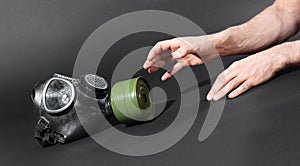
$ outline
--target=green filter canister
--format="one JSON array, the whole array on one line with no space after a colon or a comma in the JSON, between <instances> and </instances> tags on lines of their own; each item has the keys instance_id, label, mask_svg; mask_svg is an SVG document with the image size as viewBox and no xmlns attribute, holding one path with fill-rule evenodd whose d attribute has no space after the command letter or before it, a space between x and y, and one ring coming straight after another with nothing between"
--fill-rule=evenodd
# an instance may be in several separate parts
<instances>
[{"instance_id":1,"label":"green filter canister","mask_svg":"<svg viewBox=\"0 0 300 166\"><path fill-rule=\"evenodd\" d=\"M152 102L152 96L150 93L150 87L146 80L142 77L138 77L128 80L117 82L112 88L110 98L111 105L114 115L119 122L127 124L138 121L148 121L153 119L155 115L155 111Z\"/></svg>"}]
</instances>

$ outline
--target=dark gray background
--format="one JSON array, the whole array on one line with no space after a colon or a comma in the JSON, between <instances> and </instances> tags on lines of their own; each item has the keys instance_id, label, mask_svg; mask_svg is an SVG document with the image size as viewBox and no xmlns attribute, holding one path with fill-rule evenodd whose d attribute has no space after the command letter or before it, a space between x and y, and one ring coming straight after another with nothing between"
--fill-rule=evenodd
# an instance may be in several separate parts
<instances>
[{"instance_id":1,"label":"dark gray background","mask_svg":"<svg viewBox=\"0 0 300 166\"><path fill-rule=\"evenodd\" d=\"M299 101L300 95L300 71L296 68L282 72L271 81L251 90L235 100L228 100L221 120L217 128L207 140L201 143L197 140L200 129L206 114L207 103L203 101L204 105L200 109L195 124L186 136L173 147L159 154L145 157L132 157L124 156L111 152L96 144L92 139L88 138L66 145L60 145L43 149L36 144L33 138L34 119L30 97L31 89L35 82L47 78L55 72L66 74L71 74L77 54L85 40L94 30L107 21L118 16L132 11L149 9L164 10L176 13L186 17L195 22L208 33L217 32L229 26L238 24L246 21L272 3L270 0L232 0L228 1L212 0L205 1L195 0L176 1L168 0L153 0L149 1L137 0L126 1L122 0L31 0L0 0L0 74L1 78L0 87L1 114L0 119L0 165L131 165L284 165L297 165L300 161L300 123ZM228 57L223 60L227 67L235 58ZM165 118L173 114L165 113ZM156 125L164 122L159 119ZM201 78L201 70L205 76L204 70L199 69ZM299 34L293 38L299 40ZM202 91L208 91L207 85ZM134 45L134 42L126 44ZM153 124L145 124L149 127ZM244 56L236 56L240 58Z\"/></svg>"}]
</instances>

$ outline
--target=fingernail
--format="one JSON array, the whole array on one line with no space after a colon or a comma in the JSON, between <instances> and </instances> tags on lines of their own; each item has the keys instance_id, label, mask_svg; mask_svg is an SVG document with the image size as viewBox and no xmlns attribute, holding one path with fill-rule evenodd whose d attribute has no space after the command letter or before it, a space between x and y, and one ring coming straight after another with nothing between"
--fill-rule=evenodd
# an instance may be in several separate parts
<instances>
[{"instance_id":1,"label":"fingernail","mask_svg":"<svg viewBox=\"0 0 300 166\"><path fill-rule=\"evenodd\" d=\"M179 58L180 56L180 54L176 51L172 53L173 58Z\"/></svg>"},{"instance_id":2,"label":"fingernail","mask_svg":"<svg viewBox=\"0 0 300 166\"><path fill-rule=\"evenodd\" d=\"M209 102L210 101L212 100L212 97L209 93L206 98Z\"/></svg>"},{"instance_id":3,"label":"fingernail","mask_svg":"<svg viewBox=\"0 0 300 166\"><path fill-rule=\"evenodd\" d=\"M165 73L161 78L162 81L165 81L167 78L167 74Z\"/></svg>"},{"instance_id":4,"label":"fingernail","mask_svg":"<svg viewBox=\"0 0 300 166\"><path fill-rule=\"evenodd\" d=\"M232 94L231 92L228 96L229 98L233 98L234 96L233 92Z\"/></svg>"},{"instance_id":5,"label":"fingernail","mask_svg":"<svg viewBox=\"0 0 300 166\"><path fill-rule=\"evenodd\" d=\"M149 72L147 73L151 73L151 69L149 67L147 71Z\"/></svg>"}]
</instances>

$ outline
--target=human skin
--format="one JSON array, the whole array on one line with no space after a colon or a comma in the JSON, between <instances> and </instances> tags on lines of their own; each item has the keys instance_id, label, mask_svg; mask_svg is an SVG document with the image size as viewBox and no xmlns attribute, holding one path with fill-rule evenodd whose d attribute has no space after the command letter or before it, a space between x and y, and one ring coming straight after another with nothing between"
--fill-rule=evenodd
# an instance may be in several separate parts
<instances>
[{"instance_id":1,"label":"human skin","mask_svg":"<svg viewBox=\"0 0 300 166\"><path fill-rule=\"evenodd\" d=\"M173 61L178 61L173 67L162 76L162 80L165 81L185 66L200 65L218 56L225 56L246 53L258 52L234 63L221 73L220 73L212 87L208 93L207 100L218 100L228 94L228 98L235 98L249 89L262 83L270 79L278 71L291 65L295 65L300 64L300 41L288 42L280 44L296 33L300 27L300 0L277 0L269 7L247 22L237 26L230 27L220 32L206 36L184 37L176 38L159 42L151 49L143 67L150 73L154 72L167 63Z\"/></svg>"}]
</instances>

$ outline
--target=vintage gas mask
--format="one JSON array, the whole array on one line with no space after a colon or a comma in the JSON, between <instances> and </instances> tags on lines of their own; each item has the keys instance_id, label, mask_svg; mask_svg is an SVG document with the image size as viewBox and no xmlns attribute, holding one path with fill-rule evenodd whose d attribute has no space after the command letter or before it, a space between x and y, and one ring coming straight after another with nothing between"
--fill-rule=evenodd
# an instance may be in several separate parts
<instances>
[{"instance_id":1,"label":"vintage gas mask","mask_svg":"<svg viewBox=\"0 0 300 166\"><path fill-rule=\"evenodd\" d=\"M94 132L96 133L103 128L101 121L109 121L111 125L122 124L130 124L141 121L153 120L155 112L152 105L152 100L150 92L150 87L146 80L142 77L139 77L117 83L111 88L106 80L102 77L91 74L84 75L77 79L64 76L58 74L54 74L53 77L45 81L38 82L34 87L31 98L34 104L34 110L37 121L35 129L35 138L42 147L54 145L58 142L61 143L66 143L74 141L84 137L88 136L87 132L83 129L82 123L86 123L90 126L95 127ZM84 117L84 120L78 119L78 114ZM100 113L105 119L99 120Z\"/></svg>"}]
</instances>

